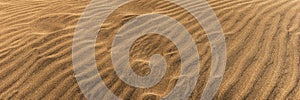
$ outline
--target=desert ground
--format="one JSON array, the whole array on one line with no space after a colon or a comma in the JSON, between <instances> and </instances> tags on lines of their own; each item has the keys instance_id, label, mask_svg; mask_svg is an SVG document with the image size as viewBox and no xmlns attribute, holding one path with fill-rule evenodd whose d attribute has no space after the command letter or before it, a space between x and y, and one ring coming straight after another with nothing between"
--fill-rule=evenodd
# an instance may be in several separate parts
<instances>
[{"instance_id":1,"label":"desert ground","mask_svg":"<svg viewBox=\"0 0 300 100\"><path fill-rule=\"evenodd\" d=\"M220 100L226 100L255 99L259 100L270 99L287 99L300 100L300 0L207 0L208 4L212 7L222 27L226 42L227 49L226 50L227 57L225 73L221 85L213 99ZM91 0L0 0L0 99L86 99L79 87L76 80L72 63L72 47L73 37L79 18ZM154 54L161 54L165 59L168 65L166 74L158 84L150 88L139 88L131 86L123 82L116 74L111 60L110 51L112 41L116 31L127 21L139 15L153 12L167 15L176 19L185 26L195 40L200 58L200 76L197 81L195 88L190 96L190 100L199 100L207 82L211 67L211 47L205 32L197 21L190 19L186 19L190 14L185 12L182 8L164 0L135 0L130 4L123 6L111 15L101 27L95 48L95 54L97 66L99 73L107 87L117 96L122 99L129 100L156 100L165 96L173 89L180 72L180 56L178 50L173 42L162 36L153 34L143 36L136 40L129 51L131 68L139 75L143 76L150 73L148 64L150 57ZM114 23L109 23L114 20L118 21Z\"/></svg>"}]
</instances>

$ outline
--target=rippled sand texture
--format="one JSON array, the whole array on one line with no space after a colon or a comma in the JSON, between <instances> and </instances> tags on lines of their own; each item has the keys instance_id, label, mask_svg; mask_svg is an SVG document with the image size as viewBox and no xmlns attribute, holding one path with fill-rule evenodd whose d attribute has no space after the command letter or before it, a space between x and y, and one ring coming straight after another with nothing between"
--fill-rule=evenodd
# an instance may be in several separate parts
<instances>
[{"instance_id":1,"label":"rippled sand texture","mask_svg":"<svg viewBox=\"0 0 300 100\"><path fill-rule=\"evenodd\" d=\"M226 38L227 50L227 64L224 79L214 99L281 99L285 98L296 99L300 99L300 5L300 0L208 0L220 21ZM88 4L90 0L0 0L0 93L0 99L16 99L20 98L33 99L85 99L78 86L74 74L72 64L72 44L73 34L78 20L84 9ZM169 2L160 0L139 0L123 6L113 13L101 27L102 30L97 38L96 51L96 59L99 72L105 83L114 94L124 99L158 99L165 96L173 89L180 74L180 56L178 50L172 42L163 36L157 35L146 35L135 41L130 51L130 63L134 71L139 75L143 76L150 73L148 64L150 57L154 54L160 54L164 56L168 64L166 74L162 81L153 87L146 89L137 88L129 85L120 80L115 73L111 61L110 50L112 41L115 34L121 26L129 20L139 15L149 13L155 13L164 14L176 19L187 28L195 40L199 52L201 68L199 79L190 99L200 99L202 93L207 81L209 75L211 63L211 57L210 46L206 35L200 24L195 21L190 14L184 11L184 9ZM114 23L111 23L112 20L118 20ZM196 6L201 4L190 4Z\"/></svg>"}]
</instances>

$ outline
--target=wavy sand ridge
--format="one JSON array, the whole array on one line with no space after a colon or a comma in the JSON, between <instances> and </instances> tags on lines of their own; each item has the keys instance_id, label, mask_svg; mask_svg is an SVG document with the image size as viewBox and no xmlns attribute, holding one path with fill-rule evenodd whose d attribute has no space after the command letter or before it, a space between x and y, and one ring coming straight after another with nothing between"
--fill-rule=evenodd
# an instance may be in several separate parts
<instances>
[{"instance_id":1,"label":"wavy sand ridge","mask_svg":"<svg viewBox=\"0 0 300 100\"><path fill-rule=\"evenodd\" d=\"M110 54L111 50L108 48L111 48L112 41L122 24L135 17L142 14L153 13L168 15L183 24L193 37L197 37L198 38L193 38L198 45L199 52L199 56L203 56L201 62L202 69L206 70L201 71L202 75L199 79L197 84L194 93L200 93L204 89L206 78L209 74L207 70L208 70L210 64L209 60L210 52L209 44L204 31L202 30L200 25L197 22L195 18L182 8L170 2L164 1L154 1L150 3L141 0L139 0L143 2L138 2L134 1L122 6L114 12L109 17L103 25L102 30L99 34L97 41L96 52L96 59L98 62L100 72L102 75L102 77L111 90L116 94L122 98L126 98L130 97L135 99L152 98L160 98L167 95L174 87L179 76L180 72L180 58L179 53L177 49L173 43L165 37L157 35L146 35L137 40L133 45L130 52L130 58L133 70L140 75L144 76L145 74L149 73L149 59L152 55L157 54L161 54L166 58L168 66L167 71L165 76L160 83L151 88L143 89L133 87L128 85L118 78L118 77L114 72ZM168 23L163 23L163 21L160 25L152 27L159 27L168 26ZM199 98L201 95L193 95L192 99L193 98ZM152 22L150 21L143 24L149 24ZM131 30L127 30L124 34L131 31ZM137 10L131 10L133 9L139 9ZM119 16L113 16L117 14ZM123 91L129 91L127 92L121 92ZM168 9L173 8L170 10Z\"/></svg>"},{"instance_id":2,"label":"wavy sand ridge","mask_svg":"<svg viewBox=\"0 0 300 100\"><path fill-rule=\"evenodd\" d=\"M299 79L300 75L299 69L300 63L300 22L300 0L233 0L208 0L209 4L213 7L222 25L227 42L227 64L224 79L218 92L214 99L280 99L285 98L296 99L300 99L300 83ZM89 2L88 0L56 0L52 1L40 0L16 0L12 1L4 0L0 0L0 63L1 67L0 72L0 98L5 99L9 98L14 99L20 98L37 99L43 98L52 99L58 98L65 99L84 99L84 95L81 92L76 82L73 71L72 62L72 44L73 34L78 20L84 9ZM157 99L167 94L174 86L179 76L180 61L180 57L177 49L173 43L165 37L158 35L146 35L135 41L130 51L130 62L133 69L136 73L143 76L149 73L149 57L154 54L161 54L165 57L168 64L167 73L161 82L153 87L148 89L143 89L130 86L119 79L114 72L110 57L110 45L115 34L122 25L129 20L139 15L149 13L155 13L164 14L178 20L191 34L197 45L201 64L200 76L197 84L192 94L191 99L199 99L207 81L211 64L211 56L209 43L201 25L196 22L190 14L180 7L166 1L158 0L140 0L123 6L114 12L101 27L103 31L99 32L96 48L97 65L101 76L111 91L121 98L136 99ZM111 20L117 20L117 23L110 23ZM189 4L195 6L202 4Z\"/></svg>"}]
</instances>

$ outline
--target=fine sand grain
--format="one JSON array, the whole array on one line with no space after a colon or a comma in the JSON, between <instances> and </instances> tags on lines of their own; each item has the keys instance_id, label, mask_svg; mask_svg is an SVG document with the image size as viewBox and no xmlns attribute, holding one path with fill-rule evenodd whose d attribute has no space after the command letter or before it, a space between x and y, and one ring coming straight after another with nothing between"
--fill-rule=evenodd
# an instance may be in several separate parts
<instances>
[{"instance_id":1,"label":"fine sand grain","mask_svg":"<svg viewBox=\"0 0 300 100\"><path fill-rule=\"evenodd\" d=\"M300 99L300 0L208 0L208 2L215 12L222 26L226 38L227 52L227 62L225 74L222 83L214 99ZM90 0L0 0L0 92L0 99L85 99L76 81L72 64L72 49L73 35L78 21L86 6L89 4ZM131 19L141 14L154 13L167 15L179 21L191 34L196 43L200 58L200 75L196 86L190 98L192 100L196 100L200 99L208 79L211 63L211 48L206 34L201 26L192 15L179 6L163 0L136 0L128 4L122 6L111 14L101 27L97 40L95 56L99 73L108 88L116 95L124 99L149 100L154 99L158 99L167 95L174 87L180 75L180 56L178 50L172 41L163 36L155 34L144 35L135 41L130 50L130 63L134 71L139 75L144 76L150 73L150 68L148 65L150 57L155 54L160 54L165 58L168 65L166 74L158 84L150 88L144 89L131 86L123 82L116 74L113 68L111 57L111 45L116 34L121 26ZM201 4L190 4L194 6L201 6Z\"/></svg>"}]
</instances>

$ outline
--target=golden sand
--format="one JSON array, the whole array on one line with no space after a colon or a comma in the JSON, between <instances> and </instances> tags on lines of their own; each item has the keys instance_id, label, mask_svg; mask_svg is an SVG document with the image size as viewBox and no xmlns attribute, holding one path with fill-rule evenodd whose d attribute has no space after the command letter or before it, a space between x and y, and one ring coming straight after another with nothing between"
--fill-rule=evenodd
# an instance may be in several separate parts
<instances>
[{"instance_id":1,"label":"golden sand","mask_svg":"<svg viewBox=\"0 0 300 100\"><path fill-rule=\"evenodd\" d=\"M300 0L208 0L208 2L215 12L222 26L226 38L227 52L227 64L225 74L221 86L213 99L300 99L300 6ZM90 0L0 0L0 93L0 99L86 99L77 84L72 65L72 49L73 35L78 21L85 8L89 4ZM195 40L201 60L201 69L197 84L190 98L192 100L196 100L200 99L208 77L210 72L211 60L211 48L206 35L200 24L188 13L184 11L184 9L169 2L161 0L139 0L123 6L111 14L102 27L97 38L96 51L96 58L98 70L106 85L114 94L124 99L158 99L165 96L173 89L180 72L180 56L176 47L171 41L164 37L159 35L146 35L135 41L130 51L130 63L133 69L137 74L142 76L146 75L150 72L148 64L150 57L154 54L160 54L164 56L168 64L166 74L160 82L153 87L145 89L137 88L129 85L120 80L114 71L111 61L110 51L109 49L115 34L122 25L129 20L139 15L149 13L154 13L164 14L178 20L189 31ZM110 23L112 20L119 20L119 23Z\"/></svg>"}]
</instances>

